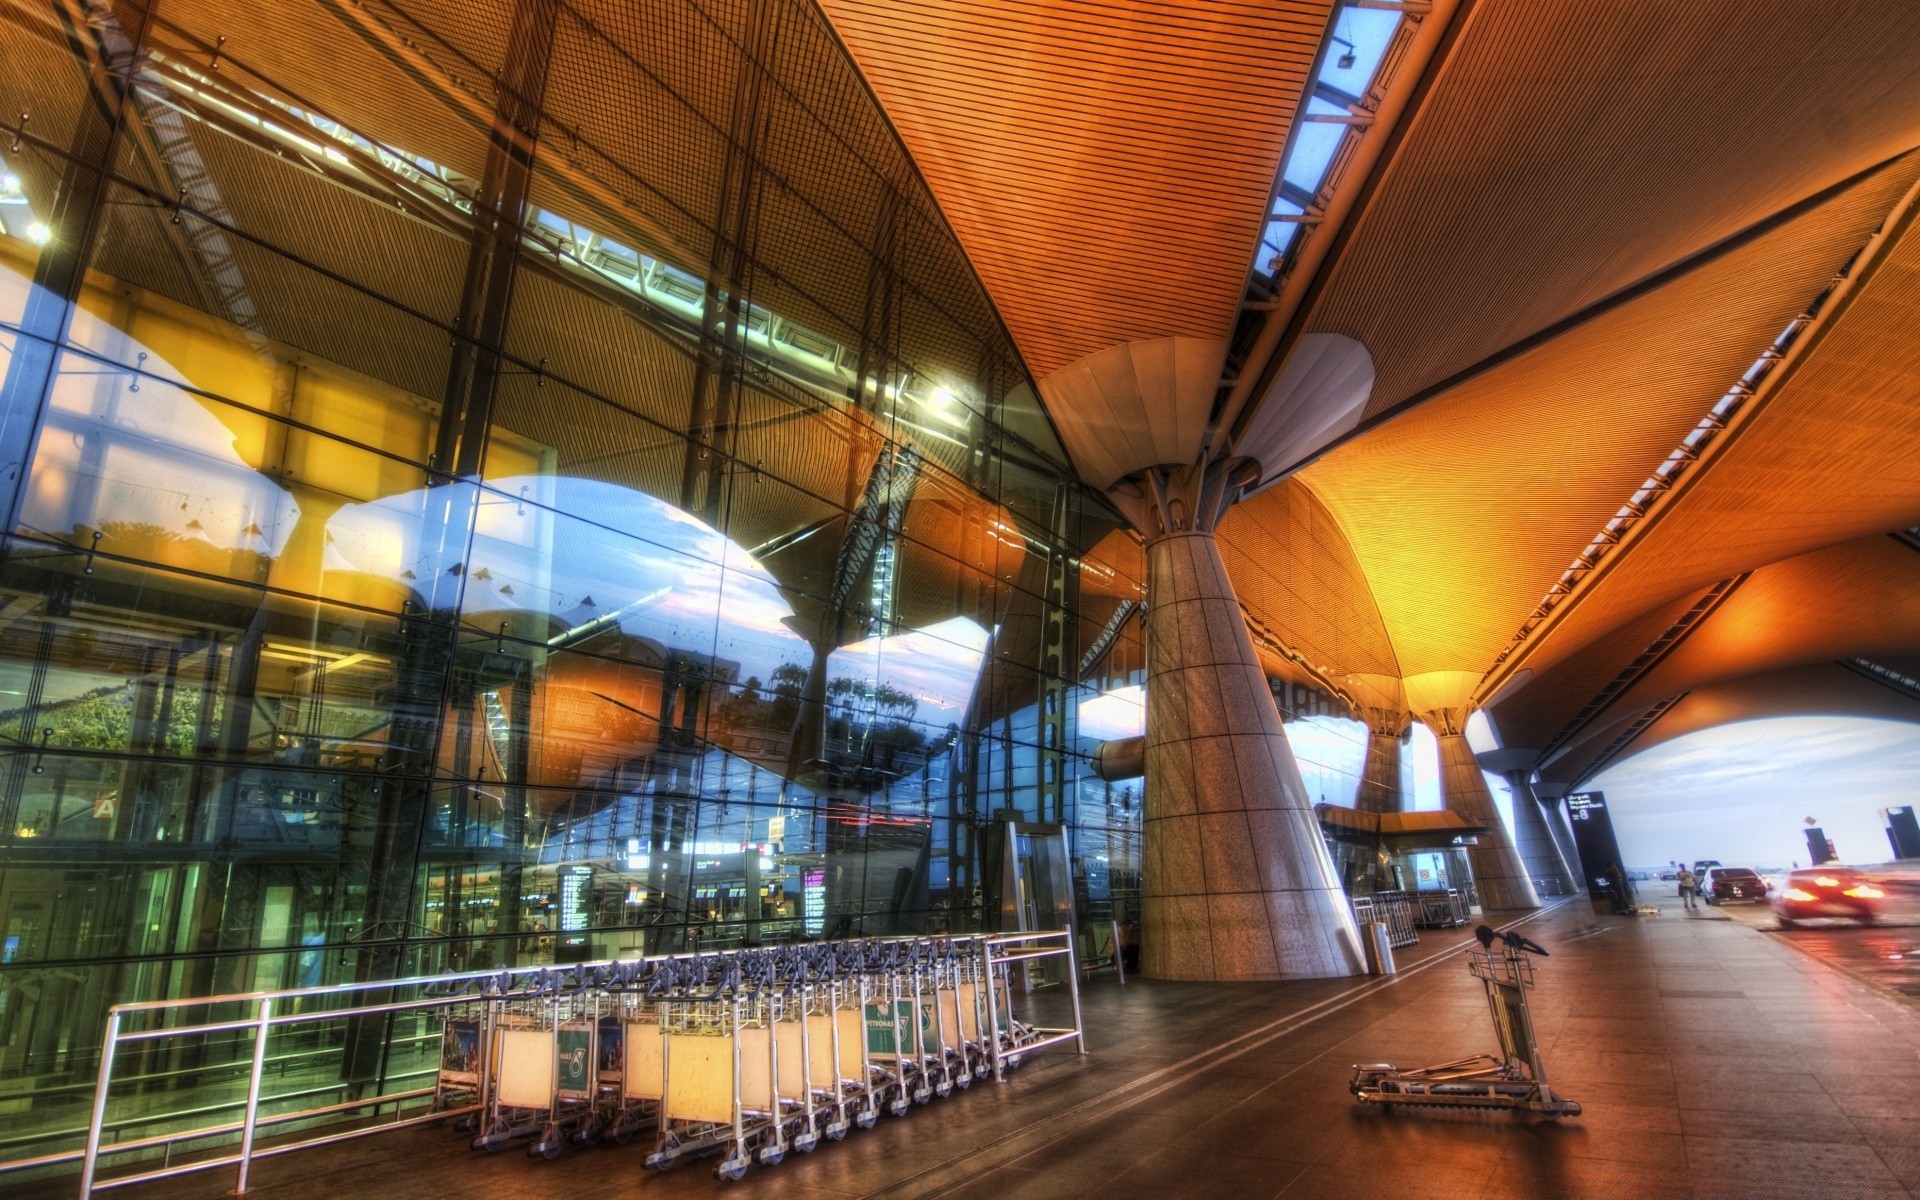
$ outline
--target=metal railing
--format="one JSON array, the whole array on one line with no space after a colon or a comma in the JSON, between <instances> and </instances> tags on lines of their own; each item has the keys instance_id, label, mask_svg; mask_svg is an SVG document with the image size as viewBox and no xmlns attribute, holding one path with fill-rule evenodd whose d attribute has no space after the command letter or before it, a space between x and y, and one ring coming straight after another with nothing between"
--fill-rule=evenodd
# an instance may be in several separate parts
<instances>
[{"instance_id":1,"label":"metal railing","mask_svg":"<svg viewBox=\"0 0 1920 1200\"><path fill-rule=\"evenodd\" d=\"M434 1031L396 1036L389 1023L396 1014L415 1014L429 1023L455 1015L452 1010L557 985L594 986L589 977L631 975L637 967L714 956L680 954L633 960L608 959L564 966L474 971L340 985L117 1004L108 1013L84 1148L0 1163L0 1174L80 1162L80 1200L107 1189L229 1166L237 1168L235 1194L247 1192L254 1160L475 1113L486 1107L480 1097L442 1095L437 1059L433 1066L390 1073L384 1067L392 1044L440 1038ZM952 943L979 957L986 996L986 1046L996 1080L1030 1052L1071 1042L1085 1055L1077 954L1072 931L953 937ZM144 1085L150 1076L114 1074L130 1048L172 1044L171 1049L222 1034L243 1034L247 1050L244 1098L220 1099L184 1110L109 1120L115 1085ZM383 1065L364 1079L343 1079L317 1086L303 1078L297 1091L265 1094L272 1036L324 1022L350 1022L338 1053L350 1060L357 1039ZM1014 1009L1012 977L1059 958L1071 1003L1072 1027L1045 1027L1021 1021ZM102 1163L134 1154L159 1159L159 1165L101 1178ZM187 1127L116 1141L109 1134L171 1120L188 1122ZM279 1129L295 1135L263 1146L261 1140ZM337 1099L342 1091L365 1087L374 1093ZM229 1061L205 1068L216 1073L242 1064ZM286 1102L296 1106L285 1111L261 1111ZM182 1146L197 1157L175 1161ZM358 1117L364 1122L347 1129L339 1126ZM304 1103L320 1097L336 1097L325 1104ZM294 1131L303 1122L320 1128Z\"/></svg>"},{"instance_id":2,"label":"metal railing","mask_svg":"<svg viewBox=\"0 0 1920 1200\"><path fill-rule=\"evenodd\" d=\"M417 1070L379 1078L377 1094L262 1116L260 1112L270 1036L276 1030L328 1021L358 1021L412 1012L426 1015L474 1000L475 996L429 994L498 977L496 970L307 988L120 1004L109 1009L85 1148L3 1164L9 1171L81 1161L81 1200L100 1190L229 1165L238 1166L236 1192L246 1192L253 1160L445 1118L478 1108L444 1109L404 1117L406 1105L434 1097L434 1086L386 1089L434 1072ZM206 1036L229 1031L246 1031L251 1037L251 1055L244 1100L210 1107L212 1112L241 1108L241 1118L115 1142L105 1141L115 1064L122 1047ZM375 1118L390 1106L391 1120L257 1148L261 1130L355 1112ZM102 1159L145 1151L162 1153L162 1166L106 1179L97 1178ZM178 1164L171 1159L178 1144L237 1136L235 1151ZM224 1009L246 1014L225 1019L170 1023L169 1018L195 1009L212 1013ZM296 1100L354 1085L350 1080L338 1085L280 1096L276 1100ZM368 997L396 993L407 998L358 1002Z\"/></svg>"},{"instance_id":3,"label":"metal railing","mask_svg":"<svg viewBox=\"0 0 1920 1200\"><path fill-rule=\"evenodd\" d=\"M1419 913L1417 923L1422 928L1450 928L1465 924L1471 919L1471 899L1459 890L1450 888L1443 893L1436 890L1417 893Z\"/></svg>"},{"instance_id":4,"label":"metal railing","mask_svg":"<svg viewBox=\"0 0 1920 1200\"><path fill-rule=\"evenodd\" d=\"M1380 891L1368 896L1354 897L1351 901L1356 922L1362 925L1372 922L1382 922L1387 926L1390 945L1396 950L1419 943L1416 905L1412 894L1402 891Z\"/></svg>"},{"instance_id":5,"label":"metal railing","mask_svg":"<svg viewBox=\"0 0 1920 1200\"><path fill-rule=\"evenodd\" d=\"M1005 1069L1029 1052L1073 1041L1080 1056L1088 1053L1084 1040L1077 957L1072 930L992 935L981 939L986 969L983 974L991 1032L988 1042L994 1078L1003 1081ZM1028 965L1060 957L1066 958L1064 975L1071 998L1072 1028L1048 1028L1032 1026L1020 1021L1014 1012L1007 973L994 969L1018 963Z\"/></svg>"}]
</instances>

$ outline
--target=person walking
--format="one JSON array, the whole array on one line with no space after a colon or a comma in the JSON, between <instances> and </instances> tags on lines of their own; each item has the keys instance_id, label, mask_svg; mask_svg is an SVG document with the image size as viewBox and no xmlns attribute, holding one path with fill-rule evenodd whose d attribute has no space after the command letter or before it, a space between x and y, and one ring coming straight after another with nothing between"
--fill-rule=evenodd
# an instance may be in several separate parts
<instances>
[{"instance_id":1,"label":"person walking","mask_svg":"<svg viewBox=\"0 0 1920 1200\"><path fill-rule=\"evenodd\" d=\"M1697 878L1689 867L1681 865L1676 878L1679 893L1687 910L1694 910L1696 906Z\"/></svg>"}]
</instances>

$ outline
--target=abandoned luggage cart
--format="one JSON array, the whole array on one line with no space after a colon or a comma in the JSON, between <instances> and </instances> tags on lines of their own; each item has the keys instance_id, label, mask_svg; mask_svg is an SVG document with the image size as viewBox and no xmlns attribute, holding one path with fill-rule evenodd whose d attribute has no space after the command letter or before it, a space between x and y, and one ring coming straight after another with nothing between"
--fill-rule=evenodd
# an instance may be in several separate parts
<instances>
[{"instance_id":1,"label":"abandoned luggage cart","mask_svg":"<svg viewBox=\"0 0 1920 1200\"><path fill-rule=\"evenodd\" d=\"M1474 931L1482 949L1467 954L1470 973L1483 982L1502 1056L1482 1054L1428 1067L1403 1069L1391 1064L1356 1064L1350 1088L1360 1103L1378 1105L1390 1111L1395 1106L1484 1108L1534 1112L1548 1119L1580 1115L1580 1103L1554 1094L1548 1084L1527 1002L1527 992L1533 987L1532 955L1547 956L1548 952L1515 932L1499 934L1483 924Z\"/></svg>"}]
</instances>

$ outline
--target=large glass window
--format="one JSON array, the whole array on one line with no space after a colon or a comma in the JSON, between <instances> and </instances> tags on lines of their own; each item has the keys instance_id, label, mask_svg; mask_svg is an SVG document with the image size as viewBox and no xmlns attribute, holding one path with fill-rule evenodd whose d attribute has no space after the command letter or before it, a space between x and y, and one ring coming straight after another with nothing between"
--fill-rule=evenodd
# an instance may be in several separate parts
<instances>
[{"instance_id":1,"label":"large glass window","mask_svg":"<svg viewBox=\"0 0 1920 1200\"><path fill-rule=\"evenodd\" d=\"M0 26L0 111L29 117L0 135L0 489L8 506L0 581L0 1077L36 1081L13 1105L0 1157L72 1145L72 1098L91 1081L104 1011L113 1002L810 937L978 928L990 906L981 831L1007 816L1070 824L1085 919L1136 919L1141 783L1097 780L1078 716L1143 683L1141 550L1103 503L1076 485L1010 343L918 178L816 11L794 0L721 11L689 3L262 5L110 6L83 29L51 10ZM341 1046L318 1046L291 1066L324 1090L344 1076ZM183 1072L153 1081L157 1114L205 1100Z\"/></svg>"}]
</instances>

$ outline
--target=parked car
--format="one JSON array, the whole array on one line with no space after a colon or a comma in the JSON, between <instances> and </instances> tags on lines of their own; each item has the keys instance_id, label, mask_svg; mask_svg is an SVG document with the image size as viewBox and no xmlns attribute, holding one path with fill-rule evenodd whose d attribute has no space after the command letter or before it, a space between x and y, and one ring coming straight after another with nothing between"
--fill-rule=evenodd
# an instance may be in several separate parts
<instances>
[{"instance_id":1,"label":"parked car","mask_svg":"<svg viewBox=\"0 0 1920 1200\"><path fill-rule=\"evenodd\" d=\"M1661 881L1665 881L1669 882L1676 881L1678 877L1678 872L1670 869L1661 872L1659 877Z\"/></svg>"},{"instance_id":2,"label":"parked car","mask_svg":"<svg viewBox=\"0 0 1920 1200\"><path fill-rule=\"evenodd\" d=\"M1714 866L1707 869L1701 892L1709 905L1732 902L1766 903L1770 885L1751 868Z\"/></svg>"},{"instance_id":3,"label":"parked car","mask_svg":"<svg viewBox=\"0 0 1920 1200\"><path fill-rule=\"evenodd\" d=\"M1792 871L1774 899L1775 911L1781 928L1791 928L1800 920L1828 917L1853 919L1863 924L1873 924L1878 918L1886 893L1878 882L1849 868L1829 866Z\"/></svg>"},{"instance_id":4,"label":"parked car","mask_svg":"<svg viewBox=\"0 0 1920 1200\"><path fill-rule=\"evenodd\" d=\"M1721 865L1719 860L1696 860L1691 867L1696 880L1695 889L1696 895L1705 896L1704 886L1707 870Z\"/></svg>"}]
</instances>

